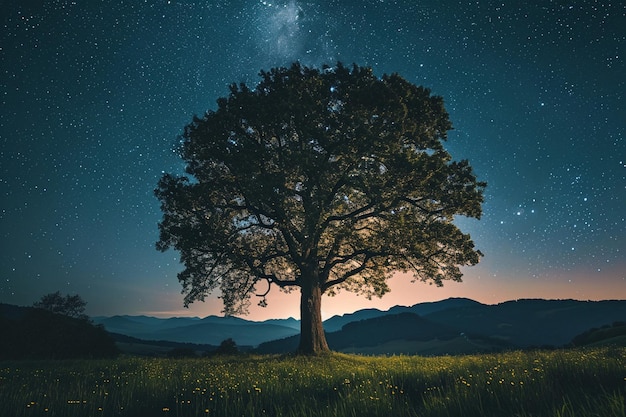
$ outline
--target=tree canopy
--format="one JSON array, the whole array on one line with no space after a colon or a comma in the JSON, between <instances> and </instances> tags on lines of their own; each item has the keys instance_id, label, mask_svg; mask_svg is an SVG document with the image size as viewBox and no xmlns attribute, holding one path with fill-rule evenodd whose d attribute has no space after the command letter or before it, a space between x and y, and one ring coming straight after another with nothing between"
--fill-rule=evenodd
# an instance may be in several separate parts
<instances>
[{"instance_id":1,"label":"tree canopy","mask_svg":"<svg viewBox=\"0 0 626 417\"><path fill-rule=\"evenodd\" d=\"M441 97L432 95L429 89L409 83L397 74L375 76L371 68L341 65L316 69L297 64L260 72L261 82L254 88L232 83L228 97L218 99L218 108L196 118L184 129L180 154L186 165L186 176L163 175L155 191L163 212L157 249L178 249L184 269L178 276L183 288L185 306L217 290L221 293L226 315L245 312L252 296L258 296L262 306L271 287L301 288L301 352L327 351L320 315L321 296L342 289L370 296L382 296L390 290L386 282L395 271L411 272L416 280L442 285L444 280L461 281L460 266L477 264L481 255L468 234L462 233L452 220L458 215L480 218L485 183L479 182L467 160L454 161L443 145L452 126Z\"/></svg>"},{"instance_id":2,"label":"tree canopy","mask_svg":"<svg viewBox=\"0 0 626 417\"><path fill-rule=\"evenodd\" d=\"M43 309L55 313L64 315L69 317L87 320L88 316L84 313L87 303L78 295L66 295L64 298L58 290L57 292L44 295L39 301L34 303L32 307Z\"/></svg>"}]
</instances>

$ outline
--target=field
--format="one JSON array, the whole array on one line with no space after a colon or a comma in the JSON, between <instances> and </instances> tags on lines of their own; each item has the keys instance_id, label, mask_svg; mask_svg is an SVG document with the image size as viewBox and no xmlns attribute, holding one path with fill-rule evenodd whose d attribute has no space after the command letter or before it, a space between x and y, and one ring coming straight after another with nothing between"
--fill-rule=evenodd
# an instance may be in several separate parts
<instances>
[{"instance_id":1,"label":"field","mask_svg":"<svg viewBox=\"0 0 626 417\"><path fill-rule=\"evenodd\" d=\"M626 416L626 348L595 348L583 350L538 351L466 356L421 357L413 356L375 357L335 354L317 357L267 356L216 357L204 359L153 359L126 357L114 360L0 362L0 416L7 416L220 416L395 416L559 416Z\"/></svg>"}]
</instances>

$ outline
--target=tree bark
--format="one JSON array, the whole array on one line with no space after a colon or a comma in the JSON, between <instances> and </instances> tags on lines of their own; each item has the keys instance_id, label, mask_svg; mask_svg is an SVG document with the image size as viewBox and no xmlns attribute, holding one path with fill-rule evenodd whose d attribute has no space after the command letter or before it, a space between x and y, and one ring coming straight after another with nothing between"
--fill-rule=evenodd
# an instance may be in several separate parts
<instances>
[{"instance_id":1,"label":"tree bark","mask_svg":"<svg viewBox=\"0 0 626 417\"><path fill-rule=\"evenodd\" d=\"M297 353L311 355L319 354L330 350L327 343L321 317L321 298L322 292L320 287L316 280L309 281L305 280L301 288L301 303L300 307L301 317L301 326L300 341Z\"/></svg>"}]
</instances>

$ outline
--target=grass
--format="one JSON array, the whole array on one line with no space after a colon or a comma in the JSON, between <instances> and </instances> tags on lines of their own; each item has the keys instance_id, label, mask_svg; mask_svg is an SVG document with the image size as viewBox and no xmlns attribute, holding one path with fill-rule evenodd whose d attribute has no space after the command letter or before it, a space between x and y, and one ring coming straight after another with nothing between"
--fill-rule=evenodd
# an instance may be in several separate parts
<instances>
[{"instance_id":1,"label":"grass","mask_svg":"<svg viewBox=\"0 0 626 417\"><path fill-rule=\"evenodd\" d=\"M207 359L152 359L127 357L114 360L45 361L0 362L0 416L27 416L293 416L303 417L326 416L392 416L396 417L455 416L569 416L626 416L626 348L594 348L575 350L541 351L431 358L413 356L369 357L341 354L333 354L317 357L268 356L218 357Z\"/></svg>"}]
</instances>

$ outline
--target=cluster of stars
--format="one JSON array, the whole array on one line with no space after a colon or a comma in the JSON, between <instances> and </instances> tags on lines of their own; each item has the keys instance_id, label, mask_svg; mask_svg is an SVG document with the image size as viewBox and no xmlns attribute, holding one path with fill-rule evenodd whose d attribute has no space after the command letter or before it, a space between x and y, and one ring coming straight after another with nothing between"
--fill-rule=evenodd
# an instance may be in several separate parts
<instances>
[{"instance_id":1,"label":"cluster of stars","mask_svg":"<svg viewBox=\"0 0 626 417\"><path fill-rule=\"evenodd\" d=\"M0 199L0 237L5 244L0 270L0 301L28 304L38 297L31 289L52 293L63 286L83 295L94 308L119 307L104 298L107 293L140 291L146 287L162 288L175 282L178 269L175 253L161 254L154 250L160 211L152 192L163 172L181 173L183 166L175 151L177 137L193 115L209 110L232 82L256 83L258 71L298 60L307 65L342 62L372 66L377 74L396 72L444 97L454 127L447 145L455 159L469 159L480 179L489 183L481 222L459 220L485 254L483 271L520 280L535 276L549 279L553 271L605 271L607 265L623 266L626 247L626 162L624 93L626 89L626 6L618 2L592 0L569 3L525 3L461 1L427 5L412 1L313 2L301 0L213 2L165 1L121 2L114 7L100 2L13 2L4 8L0 38L0 59L6 63L0 73ZM624 291L624 276L614 273L606 278Z\"/></svg>"}]
</instances>

